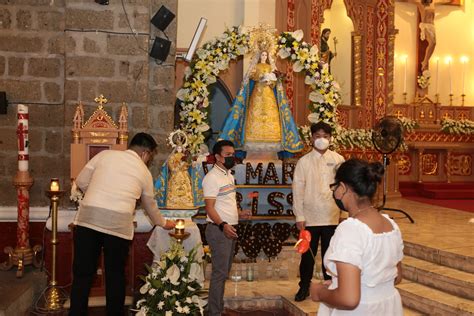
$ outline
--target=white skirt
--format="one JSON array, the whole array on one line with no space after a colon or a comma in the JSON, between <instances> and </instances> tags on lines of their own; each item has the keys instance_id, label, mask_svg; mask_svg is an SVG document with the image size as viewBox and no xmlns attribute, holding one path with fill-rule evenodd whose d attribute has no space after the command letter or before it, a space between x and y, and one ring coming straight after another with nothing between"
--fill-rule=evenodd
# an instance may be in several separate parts
<instances>
[{"instance_id":1,"label":"white skirt","mask_svg":"<svg viewBox=\"0 0 474 316\"><path fill-rule=\"evenodd\" d=\"M345 315L376 316L384 315L397 316L403 316L403 309L400 295L398 291L395 287L393 281L385 283L372 287L368 287L362 284L361 291L361 297L359 305L354 310L341 310L334 308L332 308L323 303L320 303L318 312L318 316L339 316Z\"/></svg>"}]
</instances>

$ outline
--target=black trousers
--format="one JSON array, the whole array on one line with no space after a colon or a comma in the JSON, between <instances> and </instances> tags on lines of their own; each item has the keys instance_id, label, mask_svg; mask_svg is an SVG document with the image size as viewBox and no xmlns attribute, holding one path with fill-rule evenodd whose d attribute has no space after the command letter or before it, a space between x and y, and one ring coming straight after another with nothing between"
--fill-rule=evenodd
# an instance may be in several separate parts
<instances>
[{"instance_id":1,"label":"black trousers","mask_svg":"<svg viewBox=\"0 0 474 316\"><path fill-rule=\"evenodd\" d=\"M104 253L105 272L106 282L106 312L108 316L124 316L125 288L125 267L129 249L130 241L125 239L103 233L81 226L75 227L74 244L73 279L71 293L71 305L69 313L70 316L83 316L88 314L88 299L93 279L97 270L98 261L102 248Z\"/></svg>"},{"instance_id":2,"label":"black trousers","mask_svg":"<svg viewBox=\"0 0 474 316\"><path fill-rule=\"evenodd\" d=\"M316 226L306 227L305 229L311 233L311 238L310 247L315 257L314 260L311 253L309 250L301 256L300 267L299 266L300 274L300 280L299 284L300 288L308 289L312 280L313 276L314 265L316 258L319 241L321 237L321 258L324 258L325 253L329 246L330 241L336 229L337 225L330 225L326 226ZM331 278L326 272L323 261L322 263L322 269L323 275L325 280L330 280Z\"/></svg>"}]
</instances>

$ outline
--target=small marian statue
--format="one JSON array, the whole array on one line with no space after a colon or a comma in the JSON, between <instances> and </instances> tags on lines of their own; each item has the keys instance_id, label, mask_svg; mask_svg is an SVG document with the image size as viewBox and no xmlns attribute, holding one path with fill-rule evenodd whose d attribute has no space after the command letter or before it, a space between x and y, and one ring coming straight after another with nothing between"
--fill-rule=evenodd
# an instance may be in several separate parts
<instances>
[{"instance_id":1,"label":"small marian statue","mask_svg":"<svg viewBox=\"0 0 474 316\"><path fill-rule=\"evenodd\" d=\"M197 164L193 163L191 158L185 150L187 144L185 132L180 131L175 131L169 138L170 142L173 147L173 151L163 165L158 179L155 183L155 187L157 191L157 201L159 207L171 209L194 209L203 205L201 180L202 176L202 167Z\"/></svg>"}]
</instances>

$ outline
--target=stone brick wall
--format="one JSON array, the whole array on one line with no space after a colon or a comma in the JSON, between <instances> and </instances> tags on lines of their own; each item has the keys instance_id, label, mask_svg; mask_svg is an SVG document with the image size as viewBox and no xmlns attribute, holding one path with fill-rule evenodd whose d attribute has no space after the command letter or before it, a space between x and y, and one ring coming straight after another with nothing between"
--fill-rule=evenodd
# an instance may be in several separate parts
<instances>
[{"instance_id":1,"label":"stone brick wall","mask_svg":"<svg viewBox=\"0 0 474 316\"><path fill-rule=\"evenodd\" d=\"M51 177L59 177L64 185L69 189L70 132L74 110L79 100L84 102L86 116L91 115L96 106L93 99L101 93L109 100L106 109L116 121L120 106L125 101L129 109L129 124L131 136L138 131L146 131L154 135L160 146L160 154L152 171L156 177L159 163L165 158L168 151L165 140L172 128L175 93L174 81L175 71L174 63L176 34L176 19L167 28L166 33L173 43L169 57L165 63L158 64L148 53L155 37L162 34L148 21L162 5L177 13L177 0L111 0L109 5L102 6L91 0L0 0L0 91L6 91L9 102L8 113L0 116L0 205L9 206L17 205L12 180L17 168L16 119L16 104L21 103L28 105L30 114L30 171L35 181L31 191L31 206L48 205L44 192Z\"/></svg>"}]
</instances>

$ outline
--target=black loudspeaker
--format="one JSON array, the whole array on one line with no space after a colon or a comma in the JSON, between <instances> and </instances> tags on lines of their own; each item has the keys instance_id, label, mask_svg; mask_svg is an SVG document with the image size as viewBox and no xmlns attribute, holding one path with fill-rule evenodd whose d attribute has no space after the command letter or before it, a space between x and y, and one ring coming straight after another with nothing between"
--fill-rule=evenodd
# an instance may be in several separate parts
<instances>
[{"instance_id":1,"label":"black loudspeaker","mask_svg":"<svg viewBox=\"0 0 474 316\"><path fill-rule=\"evenodd\" d=\"M7 114L7 106L8 104L6 96L6 92L2 91L0 91L0 114Z\"/></svg>"},{"instance_id":2,"label":"black loudspeaker","mask_svg":"<svg viewBox=\"0 0 474 316\"><path fill-rule=\"evenodd\" d=\"M156 59L163 61L165 61L169 53L171 44L171 41L162 38L156 37L150 53L150 56Z\"/></svg>"},{"instance_id":3,"label":"black loudspeaker","mask_svg":"<svg viewBox=\"0 0 474 316\"><path fill-rule=\"evenodd\" d=\"M161 6L160 8L152 18L151 23L156 27L162 31L164 31L169 25L175 17L175 14L173 13L168 9L164 6Z\"/></svg>"}]
</instances>

